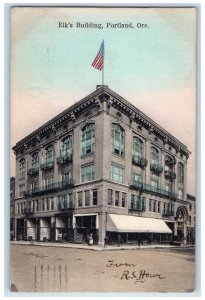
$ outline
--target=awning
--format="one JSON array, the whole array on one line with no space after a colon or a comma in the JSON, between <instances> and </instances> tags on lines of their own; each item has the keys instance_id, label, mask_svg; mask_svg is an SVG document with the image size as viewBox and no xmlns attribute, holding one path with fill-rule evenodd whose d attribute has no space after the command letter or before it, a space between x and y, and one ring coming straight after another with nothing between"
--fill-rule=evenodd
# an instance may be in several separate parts
<instances>
[{"instance_id":1,"label":"awning","mask_svg":"<svg viewBox=\"0 0 205 300\"><path fill-rule=\"evenodd\" d=\"M151 233L167 233L171 234L172 232L170 229L163 220L159 219L141 217L133 216L122 215L112 214L108 214L107 219L107 231L122 232L141 232L146 233L144 232Z\"/></svg>"}]
</instances>

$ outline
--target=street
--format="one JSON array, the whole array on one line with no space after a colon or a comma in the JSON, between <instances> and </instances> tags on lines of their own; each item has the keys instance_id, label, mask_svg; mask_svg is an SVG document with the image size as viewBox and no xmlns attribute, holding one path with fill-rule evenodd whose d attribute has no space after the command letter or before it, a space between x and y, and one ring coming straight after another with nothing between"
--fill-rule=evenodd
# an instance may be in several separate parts
<instances>
[{"instance_id":1,"label":"street","mask_svg":"<svg viewBox=\"0 0 205 300\"><path fill-rule=\"evenodd\" d=\"M12 291L23 292L191 292L194 288L195 267L194 256L194 248L186 249L146 249L124 250L98 251L93 251L85 249L76 249L56 247L47 247L28 245L23 245L11 244L11 277Z\"/></svg>"}]
</instances>

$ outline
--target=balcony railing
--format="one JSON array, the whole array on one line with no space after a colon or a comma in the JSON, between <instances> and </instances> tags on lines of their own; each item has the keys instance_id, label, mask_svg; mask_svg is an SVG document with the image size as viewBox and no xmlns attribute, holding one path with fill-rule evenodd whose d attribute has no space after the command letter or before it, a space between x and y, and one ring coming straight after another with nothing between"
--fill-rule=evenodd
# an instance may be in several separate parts
<instances>
[{"instance_id":1,"label":"balcony railing","mask_svg":"<svg viewBox=\"0 0 205 300\"><path fill-rule=\"evenodd\" d=\"M129 212L145 212L146 211L146 207L144 205L143 207L141 203L135 203L137 204L133 203L131 207L129 208Z\"/></svg>"},{"instance_id":2,"label":"balcony railing","mask_svg":"<svg viewBox=\"0 0 205 300\"><path fill-rule=\"evenodd\" d=\"M32 168L31 168L27 170L27 174L30 176L34 176L39 174L39 168L38 167L34 167Z\"/></svg>"},{"instance_id":3,"label":"balcony railing","mask_svg":"<svg viewBox=\"0 0 205 300\"><path fill-rule=\"evenodd\" d=\"M176 173L170 170L166 170L168 171L165 171L165 177L171 179L172 180L176 179Z\"/></svg>"},{"instance_id":4,"label":"balcony railing","mask_svg":"<svg viewBox=\"0 0 205 300\"><path fill-rule=\"evenodd\" d=\"M132 180L129 185L130 185L130 187L135 189L138 190L143 190L144 186L144 183L140 181Z\"/></svg>"},{"instance_id":5,"label":"balcony railing","mask_svg":"<svg viewBox=\"0 0 205 300\"><path fill-rule=\"evenodd\" d=\"M175 157L171 157L173 158L169 158L165 159L165 164L168 166L172 166L176 164L176 160Z\"/></svg>"},{"instance_id":6,"label":"balcony railing","mask_svg":"<svg viewBox=\"0 0 205 300\"><path fill-rule=\"evenodd\" d=\"M57 157L57 164L62 165L67 164L72 162L72 155L71 154L69 155L63 155L65 156L61 155L60 157Z\"/></svg>"},{"instance_id":7,"label":"balcony railing","mask_svg":"<svg viewBox=\"0 0 205 300\"><path fill-rule=\"evenodd\" d=\"M135 155L134 154L132 160L133 164L137 165L143 168L147 166L148 162L147 159L146 159L143 157Z\"/></svg>"},{"instance_id":8,"label":"balcony railing","mask_svg":"<svg viewBox=\"0 0 205 300\"><path fill-rule=\"evenodd\" d=\"M158 175L163 172L163 168L162 165L161 165L157 163L152 163L150 166L150 170L154 173Z\"/></svg>"},{"instance_id":9,"label":"balcony railing","mask_svg":"<svg viewBox=\"0 0 205 300\"><path fill-rule=\"evenodd\" d=\"M30 196L43 194L57 191L63 189L72 188L74 185L72 180L64 182L65 181L63 181L55 183L49 184L46 186L39 187L34 189L29 189L31 190L24 191L24 196Z\"/></svg>"},{"instance_id":10,"label":"balcony railing","mask_svg":"<svg viewBox=\"0 0 205 300\"><path fill-rule=\"evenodd\" d=\"M152 193L157 194L170 198L176 199L177 195L177 194L171 191L168 191L155 186L152 186L147 184L145 185L144 186L144 190Z\"/></svg>"},{"instance_id":11,"label":"balcony railing","mask_svg":"<svg viewBox=\"0 0 205 300\"><path fill-rule=\"evenodd\" d=\"M47 170L55 168L54 167L54 161L51 161L43 163L40 165L41 170L47 171L45 170Z\"/></svg>"}]
</instances>

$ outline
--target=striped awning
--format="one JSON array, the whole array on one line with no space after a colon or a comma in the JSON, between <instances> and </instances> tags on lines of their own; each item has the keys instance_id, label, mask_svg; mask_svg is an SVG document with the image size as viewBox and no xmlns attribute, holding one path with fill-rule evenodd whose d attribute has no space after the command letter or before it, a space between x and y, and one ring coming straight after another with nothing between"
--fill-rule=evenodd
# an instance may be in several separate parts
<instances>
[{"instance_id":1,"label":"striped awning","mask_svg":"<svg viewBox=\"0 0 205 300\"><path fill-rule=\"evenodd\" d=\"M123 215L113 214L108 214L107 219L107 225L106 229L107 231L118 232L128 232L155 233L167 233L171 234L172 232L165 222L161 219L149 218L134 216Z\"/></svg>"}]
</instances>

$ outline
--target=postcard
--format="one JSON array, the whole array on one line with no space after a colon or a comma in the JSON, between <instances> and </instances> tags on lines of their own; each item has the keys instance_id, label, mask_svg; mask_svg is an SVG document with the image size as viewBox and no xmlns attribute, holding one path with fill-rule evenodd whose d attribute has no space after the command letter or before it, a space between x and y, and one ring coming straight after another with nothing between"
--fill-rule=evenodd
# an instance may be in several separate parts
<instances>
[{"instance_id":1,"label":"postcard","mask_svg":"<svg viewBox=\"0 0 205 300\"><path fill-rule=\"evenodd\" d=\"M11 293L56 292L131 292L192 293L195 289L195 239L196 209L195 172L196 158L196 7L184 7L29 7L11 7L10 68L10 125L11 129L10 192L10 287Z\"/></svg>"}]
</instances>

